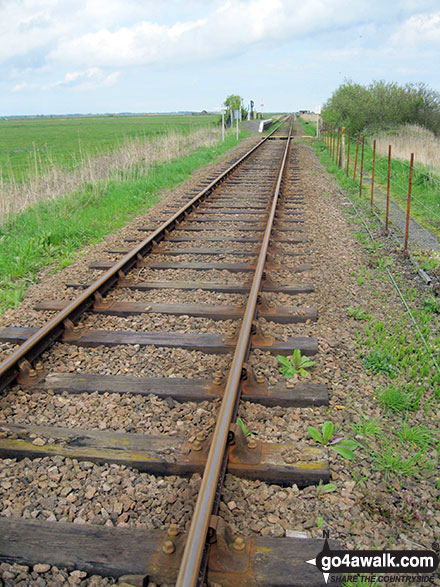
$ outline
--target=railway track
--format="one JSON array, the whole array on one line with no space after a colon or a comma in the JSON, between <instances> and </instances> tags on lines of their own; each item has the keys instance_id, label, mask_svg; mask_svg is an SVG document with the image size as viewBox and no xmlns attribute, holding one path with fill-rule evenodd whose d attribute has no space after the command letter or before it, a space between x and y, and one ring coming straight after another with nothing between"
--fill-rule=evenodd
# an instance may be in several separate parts
<instances>
[{"instance_id":1,"label":"railway track","mask_svg":"<svg viewBox=\"0 0 440 587\"><path fill-rule=\"evenodd\" d=\"M304 299L314 290L307 273L313 268L306 262L308 247L304 197L299 188L299 173L289 120L197 193L175 203L179 210L166 209L122 246L108 251L107 258L90 264L90 275L68 284L76 299L43 299L36 308L53 316L41 327L9 327L0 332L0 342L18 346L0 365L1 387L11 394L17 393L27 407L17 422L6 417L0 424L0 455L20 477L24 463L42 463L48 474L41 489L49 506L35 515L0 517L0 560L28 565L43 563L114 577L136 575L158 584L210 585L323 585L322 574L304 562L317 556L323 541L291 537L237 536L222 519L222 488L226 474L271 484L303 486L329 480L327 449L264 440L248 435L238 419L241 400L255 403L264 421L265 406L299 407L328 405L328 390L324 384L298 383L292 387L282 382L272 384L259 372L258 357L272 355L290 355L298 347L305 356L318 353L317 339L290 335L282 326L318 320L316 308L291 300ZM169 489L159 513L169 510L156 529L146 529L132 511L137 488L154 475L155 490L160 482ZM120 468L134 473L128 494L106 482L103 493L114 493L117 504L106 521L98 500L101 489L89 477L91 469L110 481ZM185 401L191 406L179 428L160 435L156 413L138 414L144 399L167 402L171 409L185 411ZM76 426L78 412L89 412L89 399L98 397L103 411L116 411L111 431L90 416L90 426ZM177 495L200 483L200 489L179 518L172 509ZM61 493L60 470L67 465L78 472L78 482ZM117 422L120 400L134 410L127 422ZM154 376L146 375L141 362L158 363ZM41 410L38 393L53 399L51 407ZM91 515L80 506L88 500L98 502ZM143 505L143 516L156 515Z\"/></svg>"}]
</instances>

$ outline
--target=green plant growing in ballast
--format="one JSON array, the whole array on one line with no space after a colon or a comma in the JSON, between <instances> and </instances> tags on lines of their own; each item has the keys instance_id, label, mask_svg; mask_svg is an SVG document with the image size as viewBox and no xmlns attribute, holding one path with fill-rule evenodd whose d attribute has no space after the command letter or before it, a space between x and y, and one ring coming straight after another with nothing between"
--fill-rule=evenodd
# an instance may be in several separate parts
<instances>
[{"instance_id":1,"label":"green plant growing in ballast","mask_svg":"<svg viewBox=\"0 0 440 587\"><path fill-rule=\"evenodd\" d=\"M290 358L281 355L277 355L277 359L281 365L280 371L283 376L287 378L291 378L297 374L303 377L310 377L310 373L306 370L308 369L316 364L316 362L311 360L307 357L302 355L300 349L295 349L292 356Z\"/></svg>"}]
</instances>

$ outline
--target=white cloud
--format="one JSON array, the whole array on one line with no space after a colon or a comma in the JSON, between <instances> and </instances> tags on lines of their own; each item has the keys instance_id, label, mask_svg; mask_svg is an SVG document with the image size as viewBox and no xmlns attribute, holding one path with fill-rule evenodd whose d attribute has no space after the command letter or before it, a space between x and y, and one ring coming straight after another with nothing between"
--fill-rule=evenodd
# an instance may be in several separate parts
<instances>
[{"instance_id":1,"label":"white cloud","mask_svg":"<svg viewBox=\"0 0 440 587\"><path fill-rule=\"evenodd\" d=\"M109 26L78 36L74 35L61 39L56 48L50 52L49 59L56 63L69 62L81 66L92 63L99 67L143 65L161 63L175 63L199 61L238 53L255 44L299 38L311 33L337 26L346 26L360 18L366 17L370 12L369 4L364 0L359 1L355 8L349 0L310 0L300 3L290 0L239 0L234 2L216 3L212 6L205 5L202 18L195 18L168 24L161 24L144 19L127 26Z\"/></svg>"},{"instance_id":2,"label":"white cloud","mask_svg":"<svg viewBox=\"0 0 440 587\"><path fill-rule=\"evenodd\" d=\"M78 90L88 90L103 87L113 86L118 80L120 73L118 72L113 72L107 75L99 68L90 68L84 71L79 71L66 73L64 79L52 83L44 87L44 89L63 88L72 88Z\"/></svg>"},{"instance_id":3,"label":"white cloud","mask_svg":"<svg viewBox=\"0 0 440 587\"><path fill-rule=\"evenodd\" d=\"M436 0L422 0L417 9L410 0L383 2L376 0L308 0L169 0L162 2L153 0L0 0L0 62L6 62L1 76L8 79L13 93L36 88L44 89L67 88L83 90L112 86L118 82L121 70L135 66L160 66L164 64L181 68L182 64L196 64L244 54L255 45L269 51L284 42L307 40L317 48L324 37L327 48L321 61L342 61L345 67L350 59L359 60L375 50L385 54L400 54L402 48L423 44L440 45L440 13L433 7ZM292 58L293 67L299 67L298 53L309 63L309 54L294 49L286 43L286 57L297 51ZM390 42L385 40L394 29ZM274 60L280 60L280 50Z\"/></svg>"},{"instance_id":4,"label":"white cloud","mask_svg":"<svg viewBox=\"0 0 440 587\"><path fill-rule=\"evenodd\" d=\"M17 83L12 89L12 92L18 92L28 87L28 86L27 82L19 82L21 83Z\"/></svg>"},{"instance_id":5,"label":"white cloud","mask_svg":"<svg viewBox=\"0 0 440 587\"><path fill-rule=\"evenodd\" d=\"M408 46L414 47L424 45L440 45L440 11L428 14L419 14L412 16L401 25L398 28L391 37L390 44L398 47L405 48Z\"/></svg>"},{"instance_id":6,"label":"white cloud","mask_svg":"<svg viewBox=\"0 0 440 587\"><path fill-rule=\"evenodd\" d=\"M161 3L154 0L32 0L0 0L0 62L15 58L19 68L72 67L83 69L94 67L110 68L169 63L191 63L244 53L249 47L259 44L276 44L283 41L306 38L324 31L334 31L335 36L345 28L360 24L403 19L403 15L410 15L410 0L385 3L377 1L359 0L355 3L349 0L170 0ZM434 40L439 36L438 13L431 15L422 14L410 17L395 34L396 39L416 39L421 36ZM428 5L433 0L419 0Z\"/></svg>"},{"instance_id":7,"label":"white cloud","mask_svg":"<svg viewBox=\"0 0 440 587\"><path fill-rule=\"evenodd\" d=\"M15 0L6 0L0 6L0 62L18 56L25 55L57 41L70 26L61 19L57 21L55 17L57 0L23 0L19 2Z\"/></svg>"},{"instance_id":8,"label":"white cloud","mask_svg":"<svg viewBox=\"0 0 440 587\"><path fill-rule=\"evenodd\" d=\"M117 27L126 22L132 23L149 15L157 16L157 9L153 0L61 0L0 0L0 62L37 51L41 51L43 59L49 51L58 45L90 32L95 32L107 27Z\"/></svg>"}]
</instances>

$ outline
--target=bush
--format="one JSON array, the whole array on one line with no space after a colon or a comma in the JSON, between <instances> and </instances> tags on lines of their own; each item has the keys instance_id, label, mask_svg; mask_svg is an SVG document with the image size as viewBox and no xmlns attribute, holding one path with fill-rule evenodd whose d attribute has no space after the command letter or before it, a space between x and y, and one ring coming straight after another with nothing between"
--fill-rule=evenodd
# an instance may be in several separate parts
<instances>
[{"instance_id":1,"label":"bush","mask_svg":"<svg viewBox=\"0 0 440 587\"><path fill-rule=\"evenodd\" d=\"M366 129L386 129L401 124L419 124L440 136L440 94L430 88L425 84L409 84L401 86L394 82L376 81L368 86L363 86L347 80L337 89L323 107L322 116L326 123L339 126L345 126L353 132L360 132Z\"/></svg>"}]
</instances>

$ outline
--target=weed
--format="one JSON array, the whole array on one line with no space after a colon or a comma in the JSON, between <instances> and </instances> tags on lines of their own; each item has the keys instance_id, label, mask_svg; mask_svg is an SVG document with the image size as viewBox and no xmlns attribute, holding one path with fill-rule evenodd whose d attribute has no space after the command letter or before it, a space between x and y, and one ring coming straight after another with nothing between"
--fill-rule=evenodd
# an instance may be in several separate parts
<instances>
[{"instance_id":1,"label":"weed","mask_svg":"<svg viewBox=\"0 0 440 587\"><path fill-rule=\"evenodd\" d=\"M432 433L429 429L419 426L412 426L408 424L408 422L404 421L401 428L397 433L399 438L402 443L406 442L416 446L422 449L427 449L431 445L435 444L435 439Z\"/></svg>"},{"instance_id":2,"label":"weed","mask_svg":"<svg viewBox=\"0 0 440 587\"><path fill-rule=\"evenodd\" d=\"M387 268L391 266L393 264L393 260L391 257L387 256L377 256L376 259L377 267L379 271L383 271Z\"/></svg>"},{"instance_id":3,"label":"weed","mask_svg":"<svg viewBox=\"0 0 440 587\"><path fill-rule=\"evenodd\" d=\"M317 497L321 497L326 494L329 493L336 491L338 489L337 486L331 483L323 484L321 479L316 487L316 495Z\"/></svg>"},{"instance_id":4,"label":"weed","mask_svg":"<svg viewBox=\"0 0 440 587\"><path fill-rule=\"evenodd\" d=\"M353 478L355 481L355 487L357 487L361 483L368 480L370 477L369 475L365 475L361 477L354 471L351 472Z\"/></svg>"},{"instance_id":5,"label":"weed","mask_svg":"<svg viewBox=\"0 0 440 587\"><path fill-rule=\"evenodd\" d=\"M362 244L366 244L368 241L367 237L364 232L360 231L356 231L354 234L354 237Z\"/></svg>"},{"instance_id":6,"label":"weed","mask_svg":"<svg viewBox=\"0 0 440 587\"><path fill-rule=\"evenodd\" d=\"M248 436L257 434L256 432L252 431L249 430L244 423L241 418L237 418L236 423L242 429L244 436Z\"/></svg>"},{"instance_id":7,"label":"weed","mask_svg":"<svg viewBox=\"0 0 440 587\"><path fill-rule=\"evenodd\" d=\"M357 280L358 285L363 285L365 281L365 278L363 276L359 276Z\"/></svg>"},{"instance_id":8,"label":"weed","mask_svg":"<svg viewBox=\"0 0 440 587\"><path fill-rule=\"evenodd\" d=\"M410 476L408 475L416 476L424 470L433 470L433 461L427 461L423 451L419 451L415 454L406 458L402 453L401 447L394 442L385 442L378 450L369 448L369 451L373 461L373 467L378 471L383 471L388 480L391 475Z\"/></svg>"},{"instance_id":9,"label":"weed","mask_svg":"<svg viewBox=\"0 0 440 587\"><path fill-rule=\"evenodd\" d=\"M347 312L348 310L348 315L356 320L367 320L371 318L371 315L364 310L364 309L359 306L355 307L357 308L349 307L348 306Z\"/></svg>"},{"instance_id":10,"label":"weed","mask_svg":"<svg viewBox=\"0 0 440 587\"><path fill-rule=\"evenodd\" d=\"M394 377L396 374L396 369L391 356L388 352L382 350L374 349L364 358L364 366L367 370L377 374L382 373L389 375L390 377Z\"/></svg>"},{"instance_id":11,"label":"weed","mask_svg":"<svg viewBox=\"0 0 440 587\"><path fill-rule=\"evenodd\" d=\"M420 403L423 391L419 388L417 391L410 387L406 387L403 385L398 386L390 386L378 391L377 397L380 405L384 407L388 410L394 412L416 411L420 408Z\"/></svg>"},{"instance_id":12,"label":"weed","mask_svg":"<svg viewBox=\"0 0 440 587\"><path fill-rule=\"evenodd\" d=\"M354 451L360 444L351 440L346 440L341 437L337 438L331 442L335 430L334 425L331 421L325 421L321 426L321 431L312 426L308 426L307 430L312 439L324 446L327 446L342 457L350 460L354 458Z\"/></svg>"},{"instance_id":13,"label":"weed","mask_svg":"<svg viewBox=\"0 0 440 587\"><path fill-rule=\"evenodd\" d=\"M311 437L316 441L323 445L328 445L333 435L334 431L334 424L330 421L325 421L321 426L321 432L316 428L312 426L308 426L308 432Z\"/></svg>"},{"instance_id":14,"label":"weed","mask_svg":"<svg viewBox=\"0 0 440 587\"><path fill-rule=\"evenodd\" d=\"M426 298L423 302L423 310L429 312L436 314L440 314L440 306L438 300L434 297L429 297L431 298Z\"/></svg>"},{"instance_id":15,"label":"weed","mask_svg":"<svg viewBox=\"0 0 440 587\"><path fill-rule=\"evenodd\" d=\"M367 241L365 245L365 247L368 251L374 255L378 255L383 247L383 244L376 241Z\"/></svg>"},{"instance_id":16,"label":"weed","mask_svg":"<svg viewBox=\"0 0 440 587\"><path fill-rule=\"evenodd\" d=\"M353 423L351 427L354 432L358 435L364 437L376 437L380 435L382 430L378 419L372 418L368 419L362 415L360 421Z\"/></svg>"},{"instance_id":17,"label":"weed","mask_svg":"<svg viewBox=\"0 0 440 587\"><path fill-rule=\"evenodd\" d=\"M295 349L292 356L290 358L279 355L276 357L281 364L280 373L287 378L291 378L297 374L303 377L309 377L310 373L306 370L308 369L316 364L316 362L311 360L307 357L302 355L300 349Z\"/></svg>"}]
</instances>

